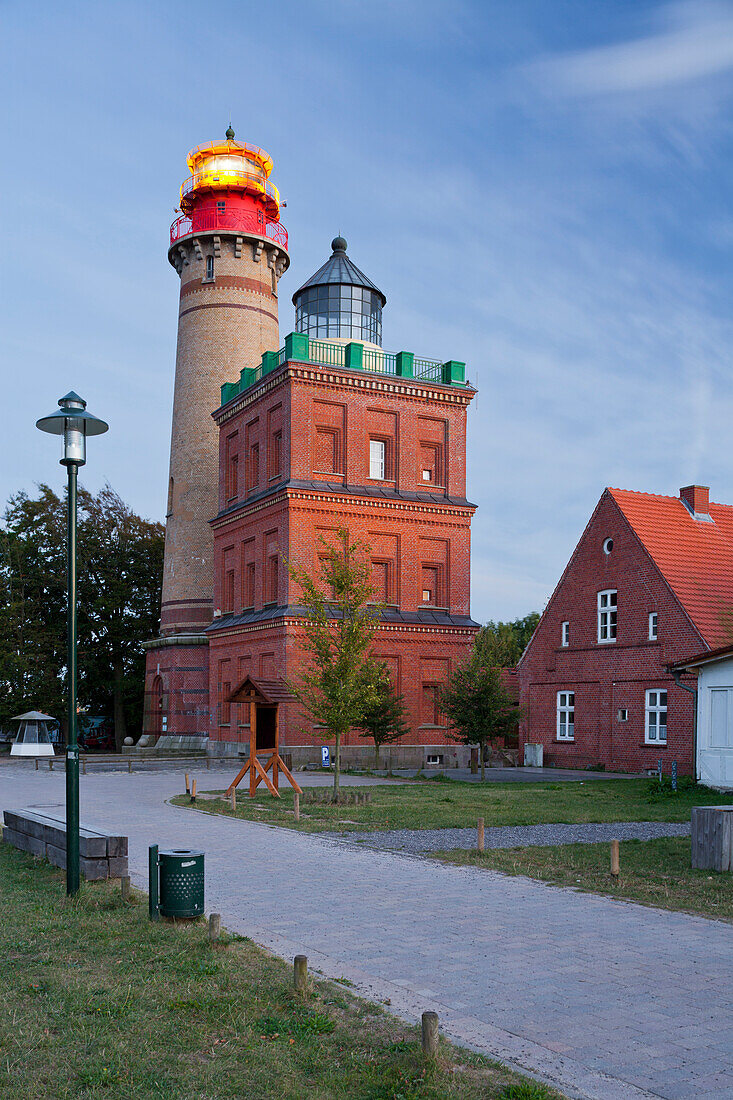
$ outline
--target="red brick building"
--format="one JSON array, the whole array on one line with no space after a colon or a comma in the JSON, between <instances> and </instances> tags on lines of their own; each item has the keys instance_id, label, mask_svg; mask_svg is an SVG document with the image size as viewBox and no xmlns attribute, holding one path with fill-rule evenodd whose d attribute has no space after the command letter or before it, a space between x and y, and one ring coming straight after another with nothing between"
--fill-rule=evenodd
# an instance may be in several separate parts
<instances>
[{"instance_id":1,"label":"red brick building","mask_svg":"<svg viewBox=\"0 0 733 1100\"><path fill-rule=\"evenodd\" d=\"M667 773L676 759L681 774L693 772L694 696L677 684L667 667L693 654L721 646L733 637L733 507L709 502L708 488L692 486L681 489L679 498L611 489L605 490L520 661L520 752L525 743L542 743L545 763L561 767L603 766L607 769L637 772L655 768L661 756ZM681 683L694 688L694 678L682 677Z\"/></svg>"},{"instance_id":2,"label":"red brick building","mask_svg":"<svg viewBox=\"0 0 733 1100\"><path fill-rule=\"evenodd\" d=\"M197 147L188 157L192 174L181 189L183 215L172 225L169 258L182 278L160 637L147 642L145 745L164 736L166 747L207 739L210 752L235 752L250 739L247 705L229 702L229 695L247 675L267 680L286 679L297 673L303 614L285 564L289 559L317 572L320 536L330 539L341 526L369 546L381 621L372 651L387 664L407 706L410 731L394 754L407 764L463 762L469 751L449 741L437 697L455 662L466 655L478 626L469 616L470 523L475 507L466 500L466 416L473 394L462 362L421 359L410 352L387 353L381 348L384 295L351 261L344 238L334 238L331 257L293 296L296 330L277 348L279 279L288 267L287 234L278 221L279 197L269 178L273 162L263 150L235 140L231 129L225 141ZM310 723L295 702L280 704L280 746L302 758L321 754ZM345 760L371 752L368 742L352 733L344 741ZM221 407L211 396L220 387Z\"/></svg>"}]
</instances>

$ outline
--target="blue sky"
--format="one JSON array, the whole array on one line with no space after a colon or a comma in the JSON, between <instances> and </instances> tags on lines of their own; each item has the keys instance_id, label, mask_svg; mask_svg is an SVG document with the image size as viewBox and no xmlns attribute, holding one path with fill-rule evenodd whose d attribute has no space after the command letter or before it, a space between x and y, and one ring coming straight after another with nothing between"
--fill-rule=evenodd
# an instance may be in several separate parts
<instances>
[{"instance_id":1,"label":"blue sky","mask_svg":"<svg viewBox=\"0 0 733 1100\"><path fill-rule=\"evenodd\" d=\"M267 148L276 162L273 177L286 201L292 266L282 285L281 335L292 328L291 292L326 259L335 232L346 235L353 260L385 291L384 346L463 361L480 394L470 416L469 495L480 506L473 527L473 613L478 619L512 618L543 607L604 485L671 494L692 480L710 484L713 499L733 503L732 382L733 215L730 177L733 154L733 3L558 0L306 0L263 3L46 3L0 4L3 133L4 277L0 302L7 418L0 498L42 480L62 485L56 441L35 431L34 421L72 387L111 425L109 434L92 442L83 481L92 489L107 481L142 514L161 519L166 486L177 308L177 277L166 261L167 237L188 148L222 134L231 116L237 136Z\"/></svg>"}]
</instances>

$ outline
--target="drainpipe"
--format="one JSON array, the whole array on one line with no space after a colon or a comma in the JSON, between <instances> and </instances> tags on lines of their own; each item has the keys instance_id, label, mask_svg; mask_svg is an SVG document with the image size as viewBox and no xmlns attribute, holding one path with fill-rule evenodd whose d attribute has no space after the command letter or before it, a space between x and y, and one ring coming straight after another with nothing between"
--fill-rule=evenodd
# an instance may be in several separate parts
<instances>
[{"instance_id":1,"label":"drainpipe","mask_svg":"<svg viewBox=\"0 0 733 1100\"><path fill-rule=\"evenodd\" d=\"M698 691L697 687L691 687L682 683L681 680L682 670L673 668L671 670L676 686L684 690L693 695L694 708L693 717L693 771L696 781L698 780L697 771L697 715Z\"/></svg>"}]
</instances>

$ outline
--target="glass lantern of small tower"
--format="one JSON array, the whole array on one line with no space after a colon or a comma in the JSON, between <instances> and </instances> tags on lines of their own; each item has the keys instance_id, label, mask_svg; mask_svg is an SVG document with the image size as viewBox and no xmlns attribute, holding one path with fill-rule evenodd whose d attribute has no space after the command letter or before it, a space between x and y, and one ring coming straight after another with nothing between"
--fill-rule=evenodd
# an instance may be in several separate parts
<instances>
[{"instance_id":1,"label":"glass lantern of small tower","mask_svg":"<svg viewBox=\"0 0 733 1100\"><path fill-rule=\"evenodd\" d=\"M386 302L386 297L347 256L347 241L339 235L332 242L332 255L314 275L295 292L292 299L296 309L295 329L315 339L358 341L382 347L382 309Z\"/></svg>"},{"instance_id":2,"label":"glass lantern of small tower","mask_svg":"<svg viewBox=\"0 0 733 1100\"><path fill-rule=\"evenodd\" d=\"M54 756L54 749L50 734L51 728L57 725L57 720L52 717L41 712L32 711L16 717L11 720L20 723L18 734L11 748L11 756L40 757L47 757Z\"/></svg>"}]
</instances>

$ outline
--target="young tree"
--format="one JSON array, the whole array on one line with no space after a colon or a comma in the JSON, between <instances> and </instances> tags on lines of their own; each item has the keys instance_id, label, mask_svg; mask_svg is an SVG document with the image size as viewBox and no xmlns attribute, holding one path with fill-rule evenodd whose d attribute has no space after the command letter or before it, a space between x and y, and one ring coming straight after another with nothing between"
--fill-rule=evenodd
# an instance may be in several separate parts
<instances>
[{"instance_id":1,"label":"young tree","mask_svg":"<svg viewBox=\"0 0 733 1100\"><path fill-rule=\"evenodd\" d=\"M338 545L330 545L322 537L320 541L325 554L321 557L320 575L315 579L304 569L288 562L289 573L301 590L300 602L307 614L303 621L304 647L311 660L289 686L316 724L325 729L325 739L334 739L334 799L338 798L340 787L340 748L343 734L360 723L366 710L373 702L375 691L373 679L368 673L369 649L378 622L377 609L368 603L373 594L370 578L371 569L365 554L366 548L360 541L350 542L348 530L338 529Z\"/></svg>"},{"instance_id":2,"label":"young tree","mask_svg":"<svg viewBox=\"0 0 733 1100\"><path fill-rule=\"evenodd\" d=\"M394 742L409 731L405 718L404 697L396 692L385 664L371 660L368 665L366 672L374 687L372 701L367 706L358 725L359 729L363 731L359 736L372 738L375 748L375 766L378 770L380 763L380 749L382 745Z\"/></svg>"},{"instance_id":3,"label":"young tree","mask_svg":"<svg viewBox=\"0 0 733 1100\"><path fill-rule=\"evenodd\" d=\"M501 681L500 669L487 662L480 650L474 649L468 659L456 667L441 695L441 706L452 728L448 734L453 740L469 745L477 744L480 748L481 780L485 779L484 755L486 745L491 745L498 737L507 733L517 724L518 712Z\"/></svg>"}]
</instances>

